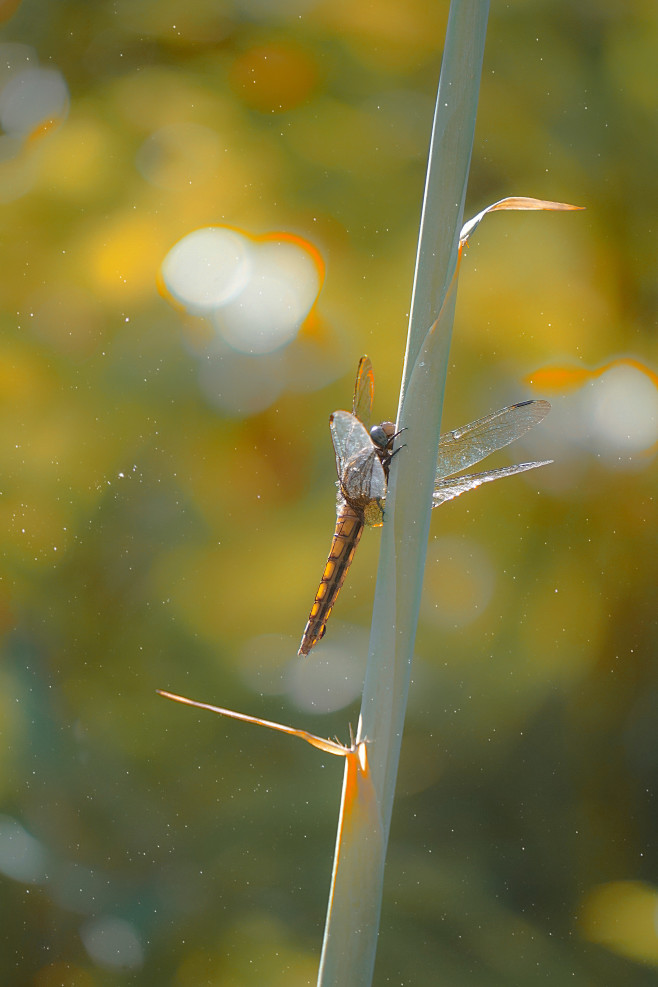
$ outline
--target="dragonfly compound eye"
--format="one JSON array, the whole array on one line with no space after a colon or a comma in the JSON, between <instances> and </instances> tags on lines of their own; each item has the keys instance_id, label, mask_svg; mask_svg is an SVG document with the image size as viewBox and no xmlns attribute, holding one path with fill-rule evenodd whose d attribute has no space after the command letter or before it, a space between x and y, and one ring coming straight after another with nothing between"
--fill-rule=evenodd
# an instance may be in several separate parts
<instances>
[{"instance_id":1,"label":"dragonfly compound eye","mask_svg":"<svg viewBox=\"0 0 658 987\"><path fill-rule=\"evenodd\" d=\"M375 445L383 449L387 447L389 441L389 437L386 431L382 425L375 425L370 430L370 438Z\"/></svg>"}]
</instances>

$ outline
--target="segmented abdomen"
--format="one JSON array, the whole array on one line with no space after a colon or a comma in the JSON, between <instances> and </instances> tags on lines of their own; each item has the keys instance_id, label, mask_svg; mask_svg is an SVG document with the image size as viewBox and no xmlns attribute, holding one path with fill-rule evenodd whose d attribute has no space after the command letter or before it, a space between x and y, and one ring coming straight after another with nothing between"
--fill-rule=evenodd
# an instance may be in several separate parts
<instances>
[{"instance_id":1,"label":"segmented abdomen","mask_svg":"<svg viewBox=\"0 0 658 987\"><path fill-rule=\"evenodd\" d=\"M324 635L327 622L352 560L363 530L364 524L362 518L345 502L337 517L336 526L329 554L302 639L298 653L306 655Z\"/></svg>"}]
</instances>

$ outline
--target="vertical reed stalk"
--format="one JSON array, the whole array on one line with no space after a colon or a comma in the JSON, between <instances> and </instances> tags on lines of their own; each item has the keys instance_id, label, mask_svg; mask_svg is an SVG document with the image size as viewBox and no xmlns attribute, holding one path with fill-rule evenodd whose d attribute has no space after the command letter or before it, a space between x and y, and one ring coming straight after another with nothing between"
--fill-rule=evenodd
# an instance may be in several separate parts
<instances>
[{"instance_id":1,"label":"vertical reed stalk","mask_svg":"<svg viewBox=\"0 0 658 987\"><path fill-rule=\"evenodd\" d=\"M368 661L357 740L358 758L347 758L332 884L318 983L319 987L369 987L372 981L380 914L385 860L423 578L443 398L454 309L458 242L472 147L488 12L488 0L452 0L447 30L429 157L397 427L405 426L405 447L394 461L387 497ZM442 983L441 971L437 969L435 983Z\"/></svg>"}]
</instances>

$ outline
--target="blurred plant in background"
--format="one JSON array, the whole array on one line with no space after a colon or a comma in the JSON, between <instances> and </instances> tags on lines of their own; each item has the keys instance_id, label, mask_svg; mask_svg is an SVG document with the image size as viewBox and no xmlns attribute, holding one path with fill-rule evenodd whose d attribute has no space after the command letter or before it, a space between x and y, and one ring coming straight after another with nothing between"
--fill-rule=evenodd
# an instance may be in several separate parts
<instances>
[{"instance_id":1,"label":"blurred plant in background","mask_svg":"<svg viewBox=\"0 0 658 987\"><path fill-rule=\"evenodd\" d=\"M360 692L378 539L365 537L327 642L305 663L294 657L334 517L334 466L327 426L329 412L348 403L352 370L362 351L377 361L377 415L394 414L430 123L448 4L354 2L169 0L138 3L25 0L0 6L0 199L4 232L0 312L2 583L0 890L4 917L0 980L40 987L132 983L308 984L315 979L335 829L341 766L278 738L171 707L154 696L158 686L344 738ZM492 9L468 211L513 192L578 202L589 208L577 217L492 217L462 268L445 429L532 394L550 397L555 409L529 455L557 460L530 483L483 490L435 518L389 860L377 981L431 983L438 959L458 984L651 984L658 960L652 917L658 904L654 811L658 757L656 627L656 145L658 9L644 0L581 6L559 2ZM244 343L162 299L155 282L164 259L196 230L231 229L253 260L285 230L308 279L287 340L274 349ZM578 389L542 369L587 371Z\"/></svg>"}]
</instances>

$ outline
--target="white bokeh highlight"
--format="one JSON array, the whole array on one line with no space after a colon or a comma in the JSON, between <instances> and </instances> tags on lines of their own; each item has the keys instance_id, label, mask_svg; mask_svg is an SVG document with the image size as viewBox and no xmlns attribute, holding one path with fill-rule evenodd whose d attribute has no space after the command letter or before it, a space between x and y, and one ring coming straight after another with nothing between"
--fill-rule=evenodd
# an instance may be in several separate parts
<instances>
[{"instance_id":1,"label":"white bokeh highlight","mask_svg":"<svg viewBox=\"0 0 658 987\"><path fill-rule=\"evenodd\" d=\"M30 66L21 69L10 76L0 90L0 124L5 133L11 135L28 135L41 125L50 121L60 121L67 116L69 105L69 93L65 79L57 69Z\"/></svg>"},{"instance_id":2,"label":"white bokeh highlight","mask_svg":"<svg viewBox=\"0 0 658 987\"><path fill-rule=\"evenodd\" d=\"M647 451L658 442L658 389L648 376L632 366L622 364L607 371L585 391L584 404L594 441L599 450L606 456L631 455Z\"/></svg>"},{"instance_id":3,"label":"white bokeh highlight","mask_svg":"<svg viewBox=\"0 0 658 987\"><path fill-rule=\"evenodd\" d=\"M25 830L18 821L8 816L2 815L0 819L0 873L17 881L30 884L43 882L46 878L48 858L48 853L40 842Z\"/></svg>"},{"instance_id":4,"label":"white bokeh highlight","mask_svg":"<svg viewBox=\"0 0 658 987\"><path fill-rule=\"evenodd\" d=\"M162 265L162 275L165 286L174 301L184 307L186 311L195 316L209 316L242 292L249 280L251 260L246 239L236 231L213 227L192 232L182 239L168 252Z\"/></svg>"},{"instance_id":5,"label":"white bokeh highlight","mask_svg":"<svg viewBox=\"0 0 658 987\"><path fill-rule=\"evenodd\" d=\"M563 395L551 396L552 410L542 427L545 437L542 454L555 460L557 467L542 478L546 483L568 475L564 468L568 464L572 484L577 483L583 471L594 457L608 469L636 472L645 468L651 461L658 448L658 387L650 372L644 371L624 357L602 371L593 372L589 381L577 390L569 390Z\"/></svg>"},{"instance_id":6,"label":"white bokeh highlight","mask_svg":"<svg viewBox=\"0 0 658 987\"><path fill-rule=\"evenodd\" d=\"M171 300L190 314L208 318L218 337L235 351L252 356L270 354L292 342L311 310L321 286L321 275L316 261L301 244L283 237L256 241L236 230L222 227L210 227L187 235L174 246L165 257L161 270L163 285Z\"/></svg>"},{"instance_id":7,"label":"white bokeh highlight","mask_svg":"<svg viewBox=\"0 0 658 987\"><path fill-rule=\"evenodd\" d=\"M135 969L141 967L144 961L144 950L136 931L132 924L122 919L111 916L101 916L86 923L80 930L80 936L89 956L99 965L108 969Z\"/></svg>"},{"instance_id":8,"label":"white bokeh highlight","mask_svg":"<svg viewBox=\"0 0 658 987\"><path fill-rule=\"evenodd\" d=\"M332 638L328 641L321 641L310 660L306 657L293 660L287 669L286 684L286 693L290 702L301 712L316 714L328 714L342 709L358 700L362 693L369 636L366 629L356 626L338 623L331 630ZM301 620L302 630L305 621Z\"/></svg>"}]
</instances>

